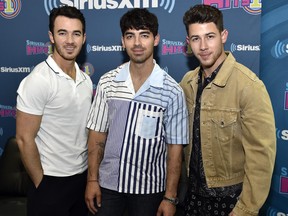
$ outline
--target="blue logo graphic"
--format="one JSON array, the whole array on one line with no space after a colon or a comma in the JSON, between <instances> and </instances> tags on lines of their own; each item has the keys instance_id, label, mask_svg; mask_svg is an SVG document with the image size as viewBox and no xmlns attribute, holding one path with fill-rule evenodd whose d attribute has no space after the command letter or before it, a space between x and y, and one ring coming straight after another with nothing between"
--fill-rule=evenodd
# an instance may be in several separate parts
<instances>
[{"instance_id":1,"label":"blue logo graphic","mask_svg":"<svg viewBox=\"0 0 288 216\"><path fill-rule=\"evenodd\" d=\"M90 53L92 48L91 49L91 45L89 44L87 44L86 47L87 53Z\"/></svg>"},{"instance_id":2,"label":"blue logo graphic","mask_svg":"<svg viewBox=\"0 0 288 216\"><path fill-rule=\"evenodd\" d=\"M281 212L278 210L270 206L267 211L267 216L284 216L288 215L288 214Z\"/></svg>"},{"instance_id":3,"label":"blue logo graphic","mask_svg":"<svg viewBox=\"0 0 288 216\"><path fill-rule=\"evenodd\" d=\"M287 39L283 41L278 40L274 46L272 48L271 53L274 58L278 59L282 59L286 57L287 55L288 57L288 39Z\"/></svg>"},{"instance_id":4,"label":"blue logo graphic","mask_svg":"<svg viewBox=\"0 0 288 216\"><path fill-rule=\"evenodd\" d=\"M237 46L233 43L231 43L230 48L230 49L232 53L237 50Z\"/></svg>"},{"instance_id":5,"label":"blue logo graphic","mask_svg":"<svg viewBox=\"0 0 288 216\"><path fill-rule=\"evenodd\" d=\"M3 128L0 128L0 136L3 136Z\"/></svg>"},{"instance_id":6,"label":"blue logo graphic","mask_svg":"<svg viewBox=\"0 0 288 216\"><path fill-rule=\"evenodd\" d=\"M267 215L272 216L277 216L278 211L275 209L271 207L269 207L267 211Z\"/></svg>"},{"instance_id":7,"label":"blue logo graphic","mask_svg":"<svg viewBox=\"0 0 288 216\"><path fill-rule=\"evenodd\" d=\"M160 5L160 7L163 7L164 3L165 5L164 8L166 11L167 9L170 14L172 12L175 5L175 1L177 0L166 0L161 0ZM166 1L166 5L165 2L165 1Z\"/></svg>"},{"instance_id":8,"label":"blue logo graphic","mask_svg":"<svg viewBox=\"0 0 288 216\"><path fill-rule=\"evenodd\" d=\"M49 15L51 10L54 8L57 8L58 7L57 0L44 0L44 5L46 13Z\"/></svg>"}]
</instances>

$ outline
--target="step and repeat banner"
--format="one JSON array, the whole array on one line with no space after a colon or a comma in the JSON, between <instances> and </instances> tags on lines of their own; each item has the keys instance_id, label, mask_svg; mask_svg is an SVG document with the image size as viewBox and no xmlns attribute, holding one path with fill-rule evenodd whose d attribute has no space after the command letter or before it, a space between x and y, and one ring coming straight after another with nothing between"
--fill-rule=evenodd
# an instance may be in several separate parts
<instances>
[{"instance_id":1,"label":"step and repeat banner","mask_svg":"<svg viewBox=\"0 0 288 216\"><path fill-rule=\"evenodd\" d=\"M265 206L262 211L261 215L288 216L288 163L285 157L287 153L288 127L287 123L288 101L288 78L284 70L288 68L287 62L288 48L288 34L284 32L288 27L287 17L288 5L285 0L267 1L262 5L261 0L44 0L40 1L26 0L0 0L0 129L0 158L4 148L6 140L10 137L15 135L16 99L16 91L21 80L30 73L37 64L46 59L52 50L48 35L48 18L51 8L66 5L74 6L82 11L86 19L86 28L87 40L77 61L79 65L85 73L89 74L94 84L94 90L101 75L123 63L127 58L121 44L121 33L119 23L120 17L129 9L139 7L148 9L157 15L159 20L159 32L162 39L155 51L155 58L160 66L176 80L180 81L186 72L196 67L198 63L191 53L185 41L186 33L182 18L186 10L197 4L207 4L215 6L224 13L224 26L229 32L228 40L225 45L225 49L232 52L238 61L248 67L264 80L270 93L275 111L277 127L278 149L274 176L270 195ZM261 16L263 21L261 30ZM262 44L260 57L260 44Z\"/></svg>"},{"instance_id":2,"label":"step and repeat banner","mask_svg":"<svg viewBox=\"0 0 288 216\"><path fill-rule=\"evenodd\" d=\"M262 208L263 212L263 215L280 216L288 216L288 134L288 30L288 4L287 0L278 0L276 1L268 1L262 5L261 39L260 70L260 77L264 82L270 95L272 102L275 115L276 124L277 148L276 161L270 193L265 206Z\"/></svg>"},{"instance_id":3,"label":"step and repeat banner","mask_svg":"<svg viewBox=\"0 0 288 216\"><path fill-rule=\"evenodd\" d=\"M0 84L0 156L8 137L15 135L15 119L16 91L21 80L30 73L37 64L46 59L52 48L48 36L48 16L52 8L64 5L74 6L81 10L86 18L87 40L77 61L83 71L90 75L95 87L101 75L123 63L127 58L121 44L121 33L119 23L120 17L128 10L136 7L147 8L158 16L159 22L159 31L161 38L159 45L155 51L155 57L159 65L179 82L187 71L195 68L198 63L191 54L185 40L186 32L182 20L184 13L192 6L198 4L206 4L213 5L223 11L225 23L225 27L230 32L226 46L226 50L232 51L237 60L249 67L257 74L259 74L260 40L261 0L170 0L43 0L39 1L27 0L0 0Z\"/></svg>"}]
</instances>

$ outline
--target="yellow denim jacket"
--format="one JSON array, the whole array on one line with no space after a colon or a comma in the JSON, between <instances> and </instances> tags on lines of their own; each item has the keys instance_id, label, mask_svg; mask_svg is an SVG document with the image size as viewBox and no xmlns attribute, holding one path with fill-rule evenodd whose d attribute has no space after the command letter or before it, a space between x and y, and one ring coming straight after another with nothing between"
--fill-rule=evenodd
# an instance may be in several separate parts
<instances>
[{"instance_id":1,"label":"yellow denim jacket","mask_svg":"<svg viewBox=\"0 0 288 216\"><path fill-rule=\"evenodd\" d=\"M237 216L257 215L259 210L265 201L269 192L275 159L276 149L276 138L274 116L270 99L265 86L261 80L252 72L246 67L237 63L231 52L227 52L228 55L217 75L213 81L204 88L201 98L200 125L202 155L205 174L208 187L220 187L227 186L243 182L243 189L238 201L233 211L235 212ZM190 143L185 149L185 157L188 175L189 171L190 156L192 149L192 128L193 124L199 67L192 71L188 72L183 78L180 84L184 91L189 112L189 117Z\"/></svg>"}]
</instances>

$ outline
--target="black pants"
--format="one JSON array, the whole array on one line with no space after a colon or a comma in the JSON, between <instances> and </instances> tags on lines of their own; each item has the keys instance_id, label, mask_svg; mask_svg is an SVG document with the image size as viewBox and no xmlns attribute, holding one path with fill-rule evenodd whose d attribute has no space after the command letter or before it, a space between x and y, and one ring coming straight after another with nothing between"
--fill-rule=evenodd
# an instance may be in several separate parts
<instances>
[{"instance_id":1,"label":"black pants","mask_svg":"<svg viewBox=\"0 0 288 216\"><path fill-rule=\"evenodd\" d=\"M228 216L235 206L239 196L241 192L241 190L240 190L236 192L236 193L229 196L221 197L205 197L189 192L186 200L185 211L185 216Z\"/></svg>"},{"instance_id":2,"label":"black pants","mask_svg":"<svg viewBox=\"0 0 288 216\"><path fill-rule=\"evenodd\" d=\"M121 215L130 216L156 216L157 211L160 204L163 199L164 192L153 194L144 195L138 194L126 194L120 193L113 191L107 189L101 188L102 196L102 203L100 208L95 207L99 210L98 211L95 216L123 216ZM89 215L93 216L91 213Z\"/></svg>"},{"instance_id":3,"label":"black pants","mask_svg":"<svg viewBox=\"0 0 288 216\"><path fill-rule=\"evenodd\" d=\"M40 184L36 190L35 185L32 183L27 196L27 216L87 216L88 210L85 203L85 197L84 199L86 184L87 176L87 172L73 176L65 177L60 177L44 176Z\"/></svg>"}]
</instances>

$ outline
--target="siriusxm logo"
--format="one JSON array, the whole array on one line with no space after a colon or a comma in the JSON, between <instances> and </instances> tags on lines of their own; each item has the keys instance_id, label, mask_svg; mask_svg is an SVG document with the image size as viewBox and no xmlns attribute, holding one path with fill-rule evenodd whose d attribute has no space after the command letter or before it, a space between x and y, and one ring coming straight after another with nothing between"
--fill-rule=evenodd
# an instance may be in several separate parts
<instances>
[{"instance_id":1,"label":"siriusxm logo","mask_svg":"<svg viewBox=\"0 0 288 216\"><path fill-rule=\"evenodd\" d=\"M272 56L277 59L282 59L286 57L287 55L288 57L288 39L287 39L283 41L279 41L279 39L273 47L272 46L271 52Z\"/></svg>"},{"instance_id":2,"label":"siriusxm logo","mask_svg":"<svg viewBox=\"0 0 288 216\"><path fill-rule=\"evenodd\" d=\"M161 7L169 13L171 13L172 12L175 5L176 0L123 0L119 1L113 0L62 0L44 0L44 6L47 14L49 15L51 9L65 5L73 6L81 10L87 9L90 10L94 10L92 9L99 10L114 9L135 8L156 8Z\"/></svg>"},{"instance_id":3,"label":"siriusxm logo","mask_svg":"<svg viewBox=\"0 0 288 216\"><path fill-rule=\"evenodd\" d=\"M278 212L280 211L270 206L267 211L267 216L288 216L288 214L282 212Z\"/></svg>"},{"instance_id":4,"label":"siriusxm logo","mask_svg":"<svg viewBox=\"0 0 288 216\"><path fill-rule=\"evenodd\" d=\"M288 141L288 130L281 130L277 128L276 129L276 135L278 139L282 139L283 140Z\"/></svg>"},{"instance_id":5,"label":"siriusxm logo","mask_svg":"<svg viewBox=\"0 0 288 216\"><path fill-rule=\"evenodd\" d=\"M231 43L230 48L230 49L232 53L236 51L260 51L260 45L254 45L256 46L249 45L239 44L237 45L233 43Z\"/></svg>"},{"instance_id":6,"label":"siriusxm logo","mask_svg":"<svg viewBox=\"0 0 288 216\"><path fill-rule=\"evenodd\" d=\"M86 48L87 53L94 52L115 52L124 51L124 48L120 45L105 46L103 45L92 45L88 44L87 43Z\"/></svg>"},{"instance_id":7,"label":"siriusxm logo","mask_svg":"<svg viewBox=\"0 0 288 216\"><path fill-rule=\"evenodd\" d=\"M0 72L3 73L30 73L33 69L33 67L13 67L15 68L10 67L6 67L2 66L4 67L0 67Z\"/></svg>"}]
</instances>

